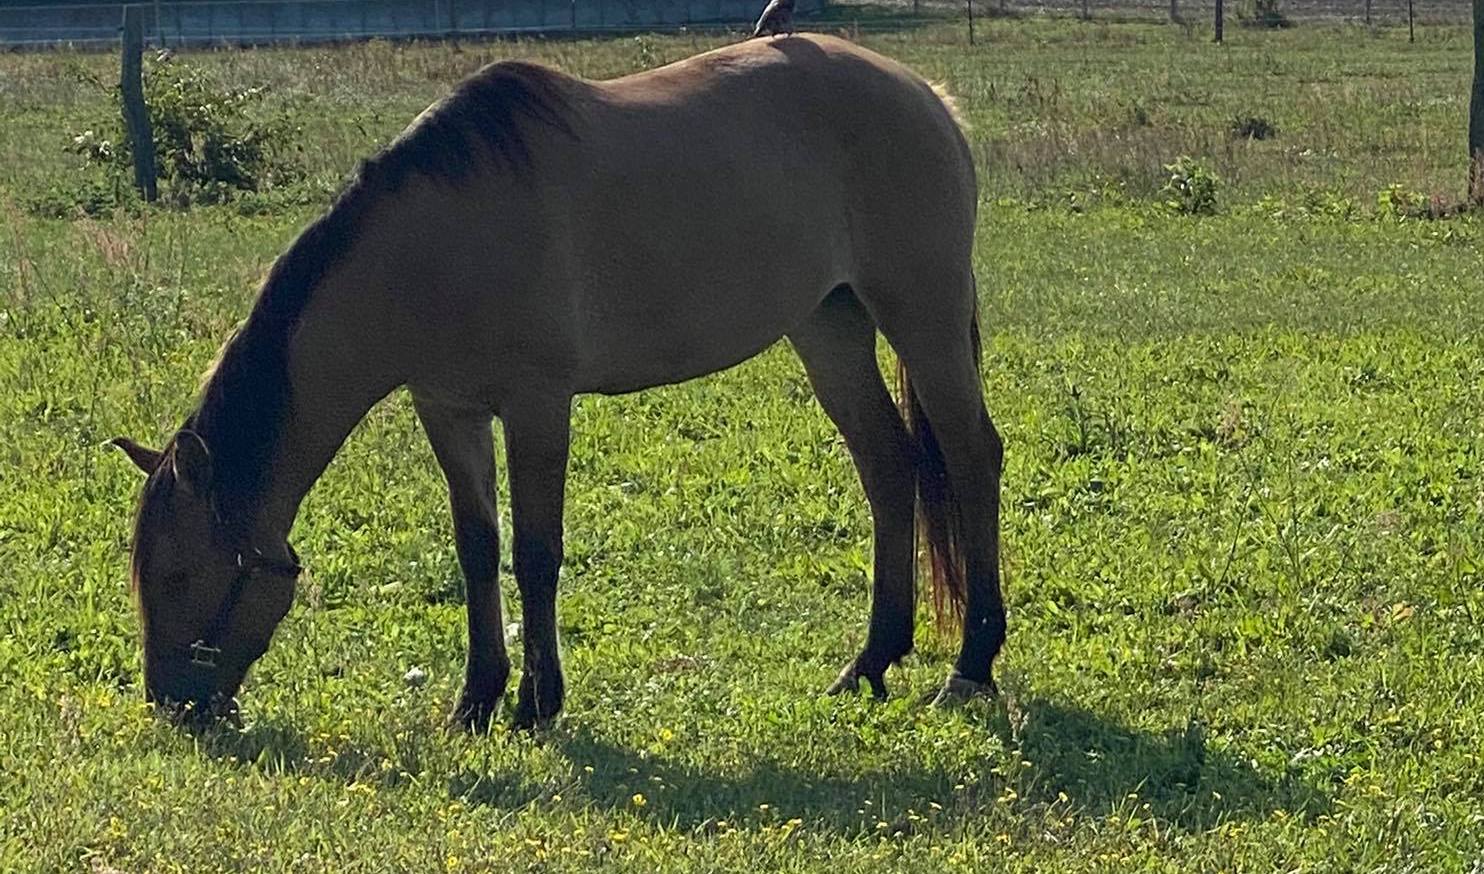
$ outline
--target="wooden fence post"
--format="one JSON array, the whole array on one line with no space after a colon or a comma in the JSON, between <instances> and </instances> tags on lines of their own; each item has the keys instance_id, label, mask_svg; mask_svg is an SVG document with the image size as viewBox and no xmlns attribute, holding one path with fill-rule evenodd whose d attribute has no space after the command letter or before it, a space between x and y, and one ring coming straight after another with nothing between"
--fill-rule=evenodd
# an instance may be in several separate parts
<instances>
[{"instance_id":1,"label":"wooden fence post","mask_svg":"<svg viewBox=\"0 0 1484 874\"><path fill-rule=\"evenodd\" d=\"M150 121L143 95L142 80L142 62L143 32L141 7L134 5L124 5L123 11L122 55L120 88L124 119L129 137L133 160L135 184L143 198L149 202L155 201L157 196L155 154Z\"/></svg>"},{"instance_id":2,"label":"wooden fence post","mask_svg":"<svg viewBox=\"0 0 1484 874\"><path fill-rule=\"evenodd\" d=\"M1224 11L1223 6L1223 0L1215 0L1214 25L1214 42L1219 44L1223 42Z\"/></svg>"},{"instance_id":3,"label":"wooden fence post","mask_svg":"<svg viewBox=\"0 0 1484 874\"><path fill-rule=\"evenodd\" d=\"M1409 36L1409 43L1415 43L1414 12L1414 0L1408 0L1408 14Z\"/></svg>"},{"instance_id":4,"label":"wooden fence post","mask_svg":"<svg viewBox=\"0 0 1484 874\"><path fill-rule=\"evenodd\" d=\"M1180 18L1178 8L1178 0L1170 0L1169 7L1169 20L1173 23L1180 23Z\"/></svg>"},{"instance_id":5,"label":"wooden fence post","mask_svg":"<svg viewBox=\"0 0 1484 874\"><path fill-rule=\"evenodd\" d=\"M1469 196L1476 205L1484 206L1484 0L1473 0L1474 65L1469 119L1468 140L1470 162L1469 183Z\"/></svg>"},{"instance_id":6,"label":"wooden fence post","mask_svg":"<svg viewBox=\"0 0 1484 874\"><path fill-rule=\"evenodd\" d=\"M968 18L968 27L969 43L971 46L975 45L974 20L974 15L973 0L967 0Z\"/></svg>"}]
</instances>

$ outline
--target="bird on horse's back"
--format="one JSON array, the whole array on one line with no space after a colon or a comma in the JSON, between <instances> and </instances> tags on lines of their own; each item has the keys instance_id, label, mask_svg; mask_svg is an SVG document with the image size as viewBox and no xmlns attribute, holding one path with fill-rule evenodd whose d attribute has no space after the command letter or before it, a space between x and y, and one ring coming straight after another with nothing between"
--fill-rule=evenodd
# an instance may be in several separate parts
<instances>
[{"instance_id":1,"label":"bird on horse's back","mask_svg":"<svg viewBox=\"0 0 1484 874\"><path fill-rule=\"evenodd\" d=\"M228 341L184 425L161 452L118 441L148 475L135 527L132 566L143 628L146 685L152 698L208 705L230 699L289 607L298 562L286 540L301 501L356 423L393 388L406 385L447 480L468 596L469 654L457 719L474 727L488 722L510 676L497 586L499 533L491 423L498 415L506 436L516 580L523 600L525 658L514 721L529 726L554 717L564 698L555 617L571 399L581 392L630 392L731 367L786 335L800 355L820 401L845 437L871 503L875 526L874 590L867 642L832 688L853 689L862 678L883 695L885 670L912 648L915 501L919 506L937 593L963 619L963 644L944 697L986 692L1005 628L996 563L1000 443L981 401L971 252L977 199L973 163L951 108L929 84L895 62L832 37L802 37L736 44L647 72L600 83L529 64L491 64L419 116L277 260L244 326ZM899 415L875 364L878 328L910 370Z\"/></svg>"}]
</instances>

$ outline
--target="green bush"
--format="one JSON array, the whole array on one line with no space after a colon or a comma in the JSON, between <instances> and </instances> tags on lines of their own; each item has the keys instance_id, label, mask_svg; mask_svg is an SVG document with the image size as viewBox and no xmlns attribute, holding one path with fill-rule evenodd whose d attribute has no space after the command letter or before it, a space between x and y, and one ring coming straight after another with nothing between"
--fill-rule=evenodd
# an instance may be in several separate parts
<instances>
[{"instance_id":1,"label":"green bush","mask_svg":"<svg viewBox=\"0 0 1484 874\"><path fill-rule=\"evenodd\" d=\"M1400 184L1393 184L1377 193L1377 214L1384 217L1404 218L1420 215L1426 206L1427 198L1420 193L1409 189Z\"/></svg>"},{"instance_id":2,"label":"green bush","mask_svg":"<svg viewBox=\"0 0 1484 874\"><path fill-rule=\"evenodd\" d=\"M1243 116L1239 115L1233 118L1230 128L1230 132L1233 137L1241 139L1260 140L1270 139L1276 136L1277 128L1272 122L1263 116L1249 115Z\"/></svg>"},{"instance_id":3,"label":"green bush","mask_svg":"<svg viewBox=\"0 0 1484 874\"><path fill-rule=\"evenodd\" d=\"M1246 24L1254 27L1279 28L1287 27L1290 23L1280 8L1280 0L1245 0L1238 8L1238 17Z\"/></svg>"},{"instance_id":4,"label":"green bush","mask_svg":"<svg viewBox=\"0 0 1484 874\"><path fill-rule=\"evenodd\" d=\"M1188 156L1180 156L1173 163L1163 166L1169 177L1160 192L1166 206L1177 213L1188 215L1210 215L1216 213L1219 178L1205 163Z\"/></svg>"},{"instance_id":5,"label":"green bush","mask_svg":"<svg viewBox=\"0 0 1484 874\"><path fill-rule=\"evenodd\" d=\"M268 114L253 111L267 91L262 87L235 89L223 87L202 70L164 55L146 64L144 90L155 148L160 199L178 206L229 201L245 192L263 193L299 177L295 145L298 131L286 110ZM67 149L82 156L87 166L101 171L108 182L100 186L96 179L85 181L75 197L75 207L91 213L124 204L132 199L133 157L120 110L112 119L94 125L73 137ZM118 90L110 87L115 108L119 107ZM48 199L54 208L59 194L53 191ZM111 191L112 198L99 195Z\"/></svg>"}]
</instances>

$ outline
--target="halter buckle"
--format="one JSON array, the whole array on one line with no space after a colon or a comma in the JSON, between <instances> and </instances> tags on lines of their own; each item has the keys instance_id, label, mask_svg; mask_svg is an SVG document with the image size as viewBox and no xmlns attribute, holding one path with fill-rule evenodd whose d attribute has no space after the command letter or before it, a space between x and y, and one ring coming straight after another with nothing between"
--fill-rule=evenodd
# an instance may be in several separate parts
<instances>
[{"instance_id":1,"label":"halter buckle","mask_svg":"<svg viewBox=\"0 0 1484 874\"><path fill-rule=\"evenodd\" d=\"M198 640L190 645L191 663L198 666L214 668L218 666L217 658L221 653L220 648L210 646L203 640Z\"/></svg>"}]
</instances>

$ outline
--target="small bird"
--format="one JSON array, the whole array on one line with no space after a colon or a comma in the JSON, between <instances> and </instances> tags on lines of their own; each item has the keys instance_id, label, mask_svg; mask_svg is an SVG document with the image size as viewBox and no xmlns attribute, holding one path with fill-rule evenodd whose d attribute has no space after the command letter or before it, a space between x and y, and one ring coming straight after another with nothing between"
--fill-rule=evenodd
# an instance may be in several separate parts
<instances>
[{"instance_id":1,"label":"small bird","mask_svg":"<svg viewBox=\"0 0 1484 874\"><path fill-rule=\"evenodd\" d=\"M756 38L766 33L770 35L776 35L780 33L794 33L793 22L794 0L770 0L757 22L752 37Z\"/></svg>"}]
</instances>

